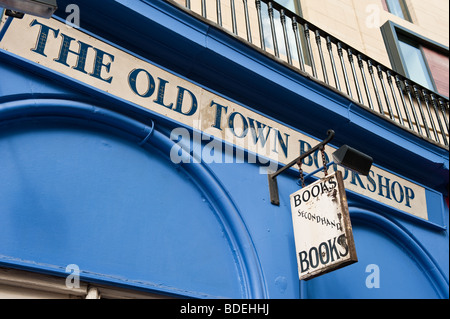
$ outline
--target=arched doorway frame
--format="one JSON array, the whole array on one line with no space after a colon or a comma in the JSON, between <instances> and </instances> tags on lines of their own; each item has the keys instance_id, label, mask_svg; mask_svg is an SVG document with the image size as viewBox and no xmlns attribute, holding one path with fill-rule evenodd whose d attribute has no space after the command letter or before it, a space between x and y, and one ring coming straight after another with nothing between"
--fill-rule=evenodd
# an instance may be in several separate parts
<instances>
[{"instance_id":1,"label":"arched doorway frame","mask_svg":"<svg viewBox=\"0 0 450 319\"><path fill-rule=\"evenodd\" d=\"M113 131L130 139L146 150L157 150L170 160L169 154L174 147L186 157L192 157L161 132L155 128L154 122L150 119L150 126L132 118L107 109L82 102L63 99L23 99L0 104L0 125L16 121L58 118L68 118L90 125L99 126ZM205 164L190 160L188 164L181 162L177 165L193 178L195 183L207 197L212 205L216 210L223 228L225 230L230 247L234 253L242 287L242 298L268 298L268 293L261 265L254 245L249 232L242 218L237 206L229 196L227 191ZM8 260L3 262L13 264Z\"/></svg>"}]
</instances>

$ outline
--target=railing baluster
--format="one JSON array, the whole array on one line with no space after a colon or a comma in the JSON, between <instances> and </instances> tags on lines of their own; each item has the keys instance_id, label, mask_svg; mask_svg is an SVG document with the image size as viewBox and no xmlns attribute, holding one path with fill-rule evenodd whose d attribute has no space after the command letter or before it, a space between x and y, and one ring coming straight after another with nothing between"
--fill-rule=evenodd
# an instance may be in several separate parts
<instances>
[{"instance_id":1,"label":"railing baluster","mask_svg":"<svg viewBox=\"0 0 450 319\"><path fill-rule=\"evenodd\" d=\"M447 114L449 114L449 102L447 99L446 106L447 110ZM449 129L448 122L447 123L447 129Z\"/></svg>"},{"instance_id":2,"label":"railing baluster","mask_svg":"<svg viewBox=\"0 0 450 319\"><path fill-rule=\"evenodd\" d=\"M321 38L319 30L316 30L315 33L316 44L317 44L319 54L324 80L326 84L329 84L327 72L325 65L322 48L321 43Z\"/></svg>"},{"instance_id":3,"label":"railing baluster","mask_svg":"<svg viewBox=\"0 0 450 319\"><path fill-rule=\"evenodd\" d=\"M221 6L221 2L220 0L216 0L216 10L217 18L217 22L221 27L222 25L222 19Z\"/></svg>"},{"instance_id":4,"label":"railing baluster","mask_svg":"<svg viewBox=\"0 0 450 319\"><path fill-rule=\"evenodd\" d=\"M281 9L280 12L280 18L282 26L284 38L286 53L287 59L289 64L292 65L292 61L290 49L289 41L287 33L286 24L286 17L284 9Z\"/></svg>"},{"instance_id":5,"label":"railing baluster","mask_svg":"<svg viewBox=\"0 0 450 319\"><path fill-rule=\"evenodd\" d=\"M271 1L269 2L268 3L268 13L270 22L272 38L275 54L276 57L279 57L278 43L277 41L276 32L274 24L273 5Z\"/></svg>"},{"instance_id":6,"label":"railing baluster","mask_svg":"<svg viewBox=\"0 0 450 319\"><path fill-rule=\"evenodd\" d=\"M304 26L304 31L307 44L308 53L311 61L311 65L313 73L313 75L315 78L319 78L317 76L317 72L314 59L314 56L313 56L311 44L309 30L309 25L306 23Z\"/></svg>"},{"instance_id":7,"label":"railing baluster","mask_svg":"<svg viewBox=\"0 0 450 319\"><path fill-rule=\"evenodd\" d=\"M423 134L421 128L420 123L418 119L413 100L412 95L411 88L408 81L406 80L404 80L404 82L411 107L413 114L414 119L416 123L416 126L418 130L418 133L423 136Z\"/></svg>"},{"instance_id":8,"label":"railing baluster","mask_svg":"<svg viewBox=\"0 0 450 319\"><path fill-rule=\"evenodd\" d=\"M202 0L201 3L201 8L202 16L205 18L207 18L206 7L206 0Z\"/></svg>"},{"instance_id":9,"label":"railing baluster","mask_svg":"<svg viewBox=\"0 0 450 319\"><path fill-rule=\"evenodd\" d=\"M329 35L326 39L327 41L327 47L329 54L330 59L332 67L333 74L336 86L336 87L340 92L341 90L340 84L339 80L335 63L334 58L332 47L332 43Z\"/></svg>"},{"instance_id":10,"label":"railing baluster","mask_svg":"<svg viewBox=\"0 0 450 319\"><path fill-rule=\"evenodd\" d=\"M403 126L404 126L403 118L401 113L397 98L395 92L392 81L392 75L390 71L388 69L387 74L387 80L393 97L394 103L395 108L398 115L400 124Z\"/></svg>"},{"instance_id":11,"label":"railing baluster","mask_svg":"<svg viewBox=\"0 0 450 319\"><path fill-rule=\"evenodd\" d=\"M386 88L384 80L383 73L382 69L380 65L377 66L378 74L382 87L382 89L385 99L388 110L389 115L392 121L394 118L391 106Z\"/></svg>"},{"instance_id":12,"label":"railing baluster","mask_svg":"<svg viewBox=\"0 0 450 319\"><path fill-rule=\"evenodd\" d=\"M368 86L367 80L365 74L363 61L360 53L357 55L358 61L358 63L363 80L364 88L365 88L366 96L368 100L369 106L373 111L374 109L374 108L370 93Z\"/></svg>"},{"instance_id":13,"label":"railing baluster","mask_svg":"<svg viewBox=\"0 0 450 319\"><path fill-rule=\"evenodd\" d=\"M438 143L440 142L436 128L431 112L429 105L429 98L425 91L422 88L421 93L425 102L425 104L428 116L430 120L431 128L435 136L436 140Z\"/></svg>"},{"instance_id":14,"label":"railing baluster","mask_svg":"<svg viewBox=\"0 0 450 319\"><path fill-rule=\"evenodd\" d=\"M420 98L419 92L416 85L413 85L413 88L416 99L418 103L419 112L420 112L423 122L425 131L428 138L431 138L428 125L423 110Z\"/></svg>"},{"instance_id":15,"label":"railing baluster","mask_svg":"<svg viewBox=\"0 0 450 319\"><path fill-rule=\"evenodd\" d=\"M348 57L350 64L352 72L355 85L357 91L358 101L363 104L363 100L358 80L356 73L353 60L353 54L351 48L348 48L347 53L348 53Z\"/></svg>"},{"instance_id":16,"label":"railing baluster","mask_svg":"<svg viewBox=\"0 0 450 319\"><path fill-rule=\"evenodd\" d=\"M235 4L234 0L230 0L231 11L232 25L232 32L236 35L238 35L237 27L236 16L235 8Z\"/></svg>"},{"instance_id":17,"label":"railing baluster","mask_svg":"<svg viewBox=\"0 0 450 319\"><path fill-rule=\"evenodd\" d=\"M439 103L441 107L441 110L444 118L446 129L447 127L447 134L450 134L449 131L449 122L447 118L448 111L449 109L449 105L447 101L447 107L446 109L445 104L443 100L441 99L439 99ZM446 111L447 108L447 113Z\"/></svg>"},{"instance_id":18,"label":"railing baluster","mask_svg":"<svg viewBox=\"0 0 450 319\"><path fill-rule=\"evenodd\" d=\"M445 134L441 119L440 118L440 114L436 99L434 94L430 94L431 100L435 113L439 127L444 143L447 147L448 143Z\"/></svg>"},{"instance_id":19,"label":"railing baluster","mask_svg":"<svg viewBox=\"0 0 450 319\"><path fill-rule=\"evenodd\" d=\"M222 6L222 0L216 0L216 9L217 21L207 9L206 0L196 0L195 11L205 19L210 19L223 29L225 23L223 14L228 18L228 13L222 11L226 8L231 11L231 23L232 33L237 36L243 35L244 30L243 19L245 19L245 29L247 42L254 43L252 38L260 38L260 49L279 58L286 60L291 65L297 67L303 72L312 73L313 77L329 85L333 85L330 77L332 72L335 88L353 100L368 107L393 121L425 138L432 139L441 145L446 147L450 144L449 135L449 113L448 98L417 84L370 58L285 8L276 1L266 0L255 0L255 7L250 6L247 0L242 0L242 5L236 6L235 0L229 0L230 6L226 5ZM324 56L322 44L322 36L326 43L329 59ZM191 0L184 0L185 7L191 10ZM335 60L333 45L336 46L339 62ZM310 31L314 32L316 47L312 43ZM255 15L259 21L254 23L249 19ZM356 63L353 58L357 58L360 74L358 74ZM292 31L287 24L289 18L292 22ZM322 75L319 79L319 63L322 70ZM376 67L378 78L376 78L373 67ZM343 50L346 50L348 62L344 56ZM295 50L291 41L293 36L295 43ZM371 81L365 76L368 70ZM341 81L345 81L345 88L341 85ZM362 94L362 86L364 86L365 94ZM252 28L258 27L258 32ZM281 32L285 43L281 39ZM273 48L269 42L273 41ZM350 80L352 76L354 85ZM294 60L298 57L298 63ZM352 73L351 77L348 72Z\"/></svg>"},{"instance_id":20,"label":"railing baluster","mask_svg":"<svg viewBox=\"0 0 450 319\"><path fill-rule=\"evenodd\" d=\"M378 87L374 76L373 67L372 61L369 58L368 63L368 67L369 73L371 77L372 83L374 88L377 101L379 108L379 112L384 115L384 112L381 100L379 93Z\"/></svg>"},{"instance_id":21,"label":"railing baluster","mask_svg":"<svg viewBox=\"0 0 450 319\"><path fill-rule=\"evenodd\" d=\"M343 56L343 48L341 42L338 42L337 47L338 45L338 53L340 60L342 70L344 75L344 79L346 86L347 94L351 97L353 97L352 94L349 82L347 73Z\"/></svg>"},{"instance_id":22,"label":"railing baluster","mask_svg":"<svg viewBox=\"0 0 450 319\"><path fill-rule=\"evenodd\" d=\"M305 72L304 57L301 41L299 35L298 25L295 15L292 19L292 25L296 43L297 53L300 65L300 69Z\"/></svg>"},{"instance_id":23,"label":"railing baluster","mask_svg":"<svg viewBox=\"0 0 450 319\"><path fill-rule=\"evenodd\" d=\"M264 33L262 20L261 7L261 1L259 0L257 0L255 1L256 5L257 13L259 29L259 32L261 44L261 49L265 51L266 51L265 41L264 37Z\"/></svg>"},{"instance_id":24,"label":"railing baluster","mask_svg":"<svg viewBox=\"0 0 450 319\"><path fill-rule=\"evenodd\" d=\"M243 1L245 16L246 29L247 37L248 42L252 43L252 39L250 27L249 15L248 11L248 7L247 0L243 0Z\"/></svg>"},{"instance_id":25,"label":"railing baluster","mask_svg":"<svg viewBox=\"0 0 450 319\"><path fill-rule=\"evenodd\" d=\"M404 93L402 87L399 76L397 75L396 74L395 79L396 83L402 102L405 112L408 123L410 129L413 130L413 125L412 123L410 114L404 97Z\"/></svg>"}]
</instances>

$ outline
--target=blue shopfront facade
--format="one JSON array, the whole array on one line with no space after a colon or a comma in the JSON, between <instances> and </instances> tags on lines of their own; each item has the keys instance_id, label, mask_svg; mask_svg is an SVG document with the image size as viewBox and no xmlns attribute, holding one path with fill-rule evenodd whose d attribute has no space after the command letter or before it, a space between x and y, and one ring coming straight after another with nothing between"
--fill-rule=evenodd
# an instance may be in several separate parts
<instances>
[{"instance_id":1,"label":"blue shopfront facade","mask_svg":"<svg viewBox=\"0 0 450 319\"><path fill-rule=\"evenodd\" d=\"M79 30L65 25L67 1L58 1L60 9L52 20L29 17L13 22L0 44L0 266L65 277L67 265L79 265L81 280L178 297L209 298L448 298L448 150L423 139L358 106L346 97L243 44L234 37L164 1L116 1L107 2L78 1L82 18ZM298 170L292 169L278 177L280 206L271 205L265 168L284 164L326 137L328 128L337 132L329 150L347 144L373 157L374 167L366 179L345 170L349 209L358 259L357 263L305 282L298 279L289 195L298 189ZM304 160L304 168L311 171L321 165L320 152Z\"/></svg>"}]
</instances>

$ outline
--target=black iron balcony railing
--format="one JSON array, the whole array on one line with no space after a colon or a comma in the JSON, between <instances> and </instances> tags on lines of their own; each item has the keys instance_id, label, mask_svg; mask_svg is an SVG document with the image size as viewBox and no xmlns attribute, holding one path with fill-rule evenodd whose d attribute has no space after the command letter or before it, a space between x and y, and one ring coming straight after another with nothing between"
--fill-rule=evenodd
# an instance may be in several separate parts
<instances>
[{"instance_id":1,"label":"black iron balcony railing","mask_svg":"<svg viewBox=\"0 0 450 319\"><path fill-rule=\"evenodd\" d=\"M201 0L165 0L185 7L190 12L214 23L232 33L242 40L252 44L256 49L264 51L275 57L282 63L286 63L300 71L345 94L361 106L365 107L410 131L445 148L449 147L449 99L426 88L383 65L275 2L267 0L246 1L222 0L211 1Z\"/></svg>"}]
</instances>

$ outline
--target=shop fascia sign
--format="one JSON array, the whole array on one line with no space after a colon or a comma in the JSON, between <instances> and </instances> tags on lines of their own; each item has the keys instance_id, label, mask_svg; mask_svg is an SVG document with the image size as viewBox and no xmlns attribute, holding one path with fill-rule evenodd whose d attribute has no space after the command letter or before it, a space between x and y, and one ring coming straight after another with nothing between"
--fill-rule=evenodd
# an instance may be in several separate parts
<instances>
[{"instance_id":1,"label":"shop fascia sign","mask_svg":"<svg viewBox=\"0 0 450 319\"><path fill-rule=\"evenodd\" d=\"M317 143L315 139L240 105L161 68L143 59L70 26L56 19L43 19L25 15L24 19L14 19L0 43L0 52L18 57L22 61L29 61L47 72L69 79L80 85L129 102L140 108L144 109L202 133L202 138L206 136L223 141L239 150L245 150L276 165L289 163L289 159L313 149L313 145ZM426 220L428 219L425 189L421 186L378 167L373 166L367 177L346 169L343 173L344 182L347 189L404 212ZM316 153L308 153L303 162L306 174L318 167ZM182 138L181 134L173 137L176 142Z\"/></svg>"}]
</instances>

